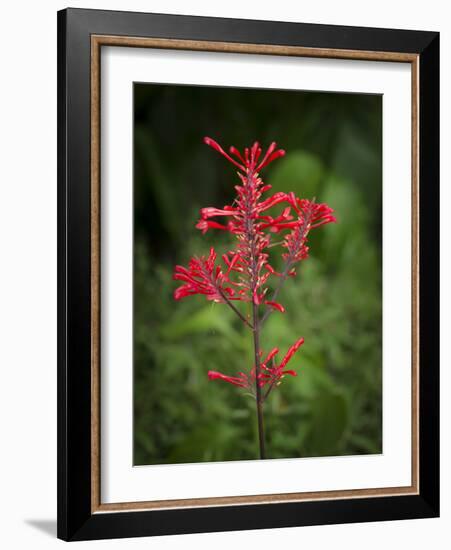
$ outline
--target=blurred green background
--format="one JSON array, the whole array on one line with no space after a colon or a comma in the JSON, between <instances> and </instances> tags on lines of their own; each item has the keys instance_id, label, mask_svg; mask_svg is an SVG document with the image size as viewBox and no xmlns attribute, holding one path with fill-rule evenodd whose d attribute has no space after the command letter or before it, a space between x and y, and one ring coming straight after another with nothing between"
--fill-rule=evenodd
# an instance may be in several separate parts
<instances>
[{"instance_id":1,"label":"blurred green background","mask_svg":"<svg viewBox=\"0 0 451 550\"><path fill-rule=\"evenodd\" d=\"M269 458L382 453L382 315L381 250L382 151L382 96L371 95L163 85L134 84L134 461L135 465L249 459L257 458L255 402L236 387L207 380L209 368L231 375L252 365L252 336L226 305L208 303L202 295L175 302L172 295L177 283L171 279L175 263L186 265L193 254L207 254L211 245L224 252L232 236L210 230L204 237L194 228L200 207L230 204L237 178L232 165L201 141L207 134L226 147L232 144L240 149L258 139L266 148L273 139L288 153L263 171L264 180L276 191L292 191L304 198L314 198L333 207L339 222L314 230L309 240L311 256L298 267L298 276L286 283L279 300L286 305L286 314L274 313L264 327L262 349L279 346L281 355L301 335L306 342L289 365L298 371L298 378L287 377L265 404L267 454Z\"/></svg>"}]
</instances>

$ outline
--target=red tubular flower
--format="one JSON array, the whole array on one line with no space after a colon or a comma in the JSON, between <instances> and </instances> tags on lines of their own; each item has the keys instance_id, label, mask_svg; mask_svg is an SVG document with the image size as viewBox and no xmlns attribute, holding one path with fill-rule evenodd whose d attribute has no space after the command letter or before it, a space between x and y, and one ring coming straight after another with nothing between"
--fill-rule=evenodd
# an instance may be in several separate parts
<instances>
[{"instance_id":1,"label":"red tubular flower","mask_svg":"<svg viewBox=\"0 0 451 550\"><path fill-rule=\"evenodd\" d=\"M218 372L214 371L208 371L208 378L211 380L219 379L240 387L247 387L248 383L247 377L242 373L237 377L228 376Z\"/></svg>"},{"instance_id":2,"label":"red tubular flower","mask_svg":"<svg viewBox=\"0 0 451 550\"><path fill-rule=\"evenodd\" d=\"M265 304L275 309L276 309L282 313L286 312L285 311L285 308L279 303L272 301L267 301L269 300L265 301Z\"/></svg>"},{"instance_id":3,"label":"red tubular flower","mask_svg":"<svg viewBox=\"0 0 451 550\"><path fill-rule=\"evenodd\" d=\"M212 228L217 229L224 230L228 231L228 227L218 223L214 221L200 220L199 221L195 227L201 230L204 235L207 231L207 230Z\"/></svg>"},{"instance_id":4,"label":"red tubular flower","mask_svg":"<svg viewBox=\"0 0 451 550\"><path fill-rule=\"evenodd\" d=\"M242 372L238 373L238 376L231 376L225 375L216 371L212 371L208 371L208 376L209 380L221 380L236 386L244 388L249 391L253 392L254 379L248 374Z\"/></svg>"}]
</instances>

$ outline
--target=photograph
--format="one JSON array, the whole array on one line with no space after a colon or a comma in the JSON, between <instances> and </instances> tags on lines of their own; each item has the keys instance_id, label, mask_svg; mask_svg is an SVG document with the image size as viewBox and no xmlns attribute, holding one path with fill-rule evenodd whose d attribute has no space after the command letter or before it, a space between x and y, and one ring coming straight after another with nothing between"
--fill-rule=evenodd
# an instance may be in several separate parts
<instances>
[{"instance_id":1,"label":"photograph","mask_svg":"<svg viewBox=\"0 0 451 550\"><path fill-rule=\"evenodd\" d=\"M382 94L158 84L133 82L133 461L135 466L205 462L367 455L382 454Z\"/></svg>"}]
</instances>

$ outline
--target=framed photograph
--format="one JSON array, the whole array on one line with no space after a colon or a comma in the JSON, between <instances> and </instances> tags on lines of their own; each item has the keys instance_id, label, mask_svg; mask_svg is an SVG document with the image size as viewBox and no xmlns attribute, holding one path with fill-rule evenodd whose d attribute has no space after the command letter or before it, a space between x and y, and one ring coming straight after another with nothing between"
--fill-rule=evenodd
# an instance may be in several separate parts
<instances>
[{"instance_id":1,"label":"framed photograph","mask_svg":"<svg viewBox=\"0 0 451 550\"><path fill-rule=\"evenodd\" d=\"M439 180L439 34L433 32L69 9L58 12L58 186L59 200L58 535L64 541L431 517L439 515L438 226Z\"/></svg>"}]
</instances>

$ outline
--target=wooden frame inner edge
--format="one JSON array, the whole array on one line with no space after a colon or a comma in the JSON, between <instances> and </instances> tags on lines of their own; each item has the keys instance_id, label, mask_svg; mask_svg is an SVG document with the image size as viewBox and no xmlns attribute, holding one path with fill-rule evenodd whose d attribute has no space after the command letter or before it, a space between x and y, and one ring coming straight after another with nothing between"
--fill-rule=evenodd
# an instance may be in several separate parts
<instances>
[{"instance_id":1,"label":"wooden frame inner edge","mask_svg":"<svg viewBox=\"0 0 451 550\"><path fill-rule=\"evenodd\" d=\"M91 513L122 511L237 505L264 504L282 502L303 502L315 500L333 500L347 498L379 497L419 494L419 55L399 52L382 52L258 44L253 44L102 35L91 35L91 166L90 170L91 182ZM203 51L346 59L404 62L411 64L412 78L411 114L412 202L412 366L412 480L411 486L276 494L162 500L137 502L101 503L100 482L100 188L100 50L102 45L111 46L158 48Z\"/></svg>"}]
</instances>

